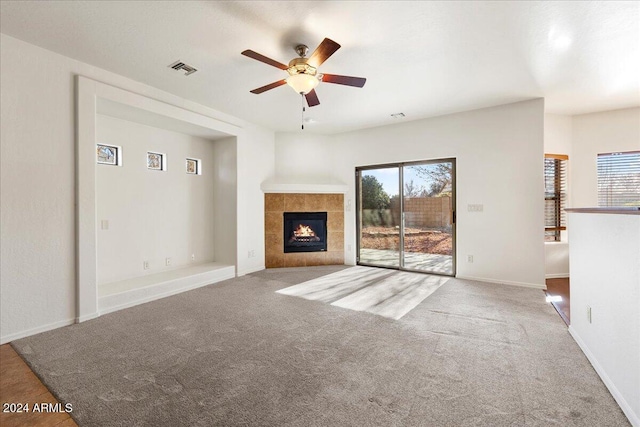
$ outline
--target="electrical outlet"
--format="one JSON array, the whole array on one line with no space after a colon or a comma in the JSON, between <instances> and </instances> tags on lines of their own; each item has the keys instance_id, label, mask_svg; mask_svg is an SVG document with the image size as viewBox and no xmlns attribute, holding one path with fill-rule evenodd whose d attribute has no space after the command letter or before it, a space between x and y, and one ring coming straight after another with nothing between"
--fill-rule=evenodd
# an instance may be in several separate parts
<instances>
[{"instance_id":1,"label":"electrical outlet","mask_svg":"<svg viewBox=\"0 0 640 427\"><path fill-rule=\"evenodd\" d=\"M167 266L171 266L172 261L170 257L169 257L165 259L165 265Z\"/></svg>"},{"instance_id":2,"label":"electrical outlet","mask_svg":"<svg viewBox=\"0 0 640 427\"><path fill-rule=\"evenodd\" d=\"M467 261L468 263L472 263L474 262L473 259L473 255L468 255L467 257Z\"/></svg>"},{"instance_id":3,"label":"electrical outlet","mask_svg":"<svg viewBox=\"0 0 640 427\"><path fill-rule=\"evenodd\" d=\"M107 220L101 220L101 229L104 230L108 230L109 228L109 221Z\"/></svg>"},{"instance_id":4,"label":"electrical outlet","mask_svg":"<svg viewBox=\"0 0 640 427\"><path fill-rule=\"evenodd\" d=\"M592 310L590 306L587 306L587 317L588 323L592 324Z\"/></svg>"},{"instance_id":5,"label":"electrical outlet","mask_svg":"<svg viewBox=\"0 0 640 427\"><path fill-rule=\"evenodd\" d=\"M351 246L349 243L347 246L347 252L351 252Z\"/></svg>"},{"instance_id":6,"label":"electrical outlet","mask_svg":"<svg viewBox=\"0 0 640 427\"><path fill-rule=\"evenodd\" d=\"M468 211L471 212L483 212L483 205L481 204L468 204Z\"/></svg>"},{"instance_id":7,"label":"electrical outlet","mask_svg":"<svg viewBox=\"0 0 640 427\"><path fill-rule=\"evenodd\" d=\"M194 261L195 261L195 254L192 254L191 256L191 260Z\"/></svg>"},{"instance_id":8,"label":"electrical outlet","mask_svg":"<svg viewBox=\"0 0 640 427\"><path fill-rule=\"evenodd\" d=\"M143 261L143 269L145 270L149 270L150 267L149 262L150 261Z\"/></svg>"}]
</instances>

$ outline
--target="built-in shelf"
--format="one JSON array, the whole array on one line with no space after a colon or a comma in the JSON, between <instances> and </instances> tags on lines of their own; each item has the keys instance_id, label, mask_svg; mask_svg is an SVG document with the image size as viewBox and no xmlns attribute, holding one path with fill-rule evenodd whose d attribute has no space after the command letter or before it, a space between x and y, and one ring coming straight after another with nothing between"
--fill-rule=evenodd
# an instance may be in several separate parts
<instances>
[{"instance_id":1,"label":"built-in shelf","mask_svg":"<svg viewBox=\"0 0 640 427\"><path fill-rule=\"evenodd\" d=\"M104 314L140 304L211 284L235 277L235 266L221 263L207 263L155 274L147 275L126 280L104 284L98 286L98 306L100 314Z\"/></svg>"},{"instance_id":2,"label":"built-in shelf","mask_svg":"<svg viewBox=\"0 0 640 427\"><path fill-rule=\"evenodd\" d=\"M281 177L277 178L271 178L265 181L261 184L261 188L264 193L294 193L317 194L345 194L348 190L348 185L340 181L329 179L323 179L311 180L300 177Z\"/></svg>"}]
</instances>

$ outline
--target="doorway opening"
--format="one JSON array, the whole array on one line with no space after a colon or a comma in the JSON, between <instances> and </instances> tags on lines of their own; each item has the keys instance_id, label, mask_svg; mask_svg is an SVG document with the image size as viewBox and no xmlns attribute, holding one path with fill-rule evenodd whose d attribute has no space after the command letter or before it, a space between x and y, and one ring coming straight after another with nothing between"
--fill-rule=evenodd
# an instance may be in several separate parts
<instances>
[{"instance_id":1,"label":"doorway opening","mask_svg":"<svg viewBox=\"0 0 640 427\"><path fill-rule=\"evenodd\" d=\"M357 208L356 212L357 228L357 264L398 269L451 276L455 276L456 267L455 248L455 158L358 167L356 171Z\"/></svg>"},{"instance_id":2,"label":"doorway opening","mask_svg":"<svg viewBox=\"0 0 640 427\"><path fill-rule=\"evenodd\" d=\"M570 278L549 278L545 280L547 288L545 292L547 301L551 303L567 326L570 326Z\"/></svg>"}]
</instances>

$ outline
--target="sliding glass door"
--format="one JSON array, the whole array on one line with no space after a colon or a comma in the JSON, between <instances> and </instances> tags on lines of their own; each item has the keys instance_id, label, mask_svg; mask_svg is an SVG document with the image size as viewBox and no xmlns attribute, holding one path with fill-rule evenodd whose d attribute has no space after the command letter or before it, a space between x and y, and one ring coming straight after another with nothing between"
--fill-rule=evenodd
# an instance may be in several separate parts
<instances>
[{"instance_id":1,"label":"sliding glass door","mask_svg":"<svg viewBox=\"0 0 640 427\"><path fill-rule=\"evenodd\" d=\"M454 182L453 178L454 160L445 160L400 166L403 173L403 215L404 219L403 236L403 267L407 269L447 275L454 275L454 203Z\"/></svg>"},{"instance_id":2,"label":"sliding glass door","mask_svg":"<svg viewBox=\"0 0 640 427\"><path fill-rule=\"evenodd\" d=\"M437 160L356 168L357 200L357 256L358 264L385 267L455 276L455 159Z\"/></svg>"},{"instance_id":3,"label":"sliding glass door","mask_svg":"<svg viewBox=\"0 0 640 427\"><path fill-rule=\"evenodd\" d=\"M375 169L360 170L358 204L358 221L359 261L364 264L400 268L400 236L399 232L401 220L399 198L400 176L398 167L383 167Z\"/></svg>"}]
</instances>

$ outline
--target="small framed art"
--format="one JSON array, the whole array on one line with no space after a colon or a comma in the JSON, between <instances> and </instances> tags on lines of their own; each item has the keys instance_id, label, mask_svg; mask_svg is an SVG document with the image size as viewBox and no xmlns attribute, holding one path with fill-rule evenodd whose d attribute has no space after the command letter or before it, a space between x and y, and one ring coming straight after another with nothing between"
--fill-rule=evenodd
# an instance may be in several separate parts
<instances>
[{"instance_id":1,"label":"small framed art","mask_svg":"<svg viewBox=\"0 0 640 427\"><path fill-rule=\"evenodd\" d=\"M151 152L147 152L147 168L151 170L155 170L162 171L166 170L166 155L163 153Z\"/></svg>"},{"instance_id":2,"label":"small framed art","mask_svg":"<svg viewBox=\"0 0 640 427\"><path fill-rule=\"evenodd\" d=\"M188 174L192 174L197 175L201 174L201 163L199 159L187 158L186 161L186 173Z\"/></svg>"},{"instance_id":3,"label":"small framed art","mask_svg":"<svg viewBox=\"0 0 640 427\"><path fill-rule=\"evenodd\" d=\"M112 165L117 166L120 164L121 148L117 146L108 145L104 144L97 144L96 149L96 159L98 164Z\"/></svg>"}]
</instances>

